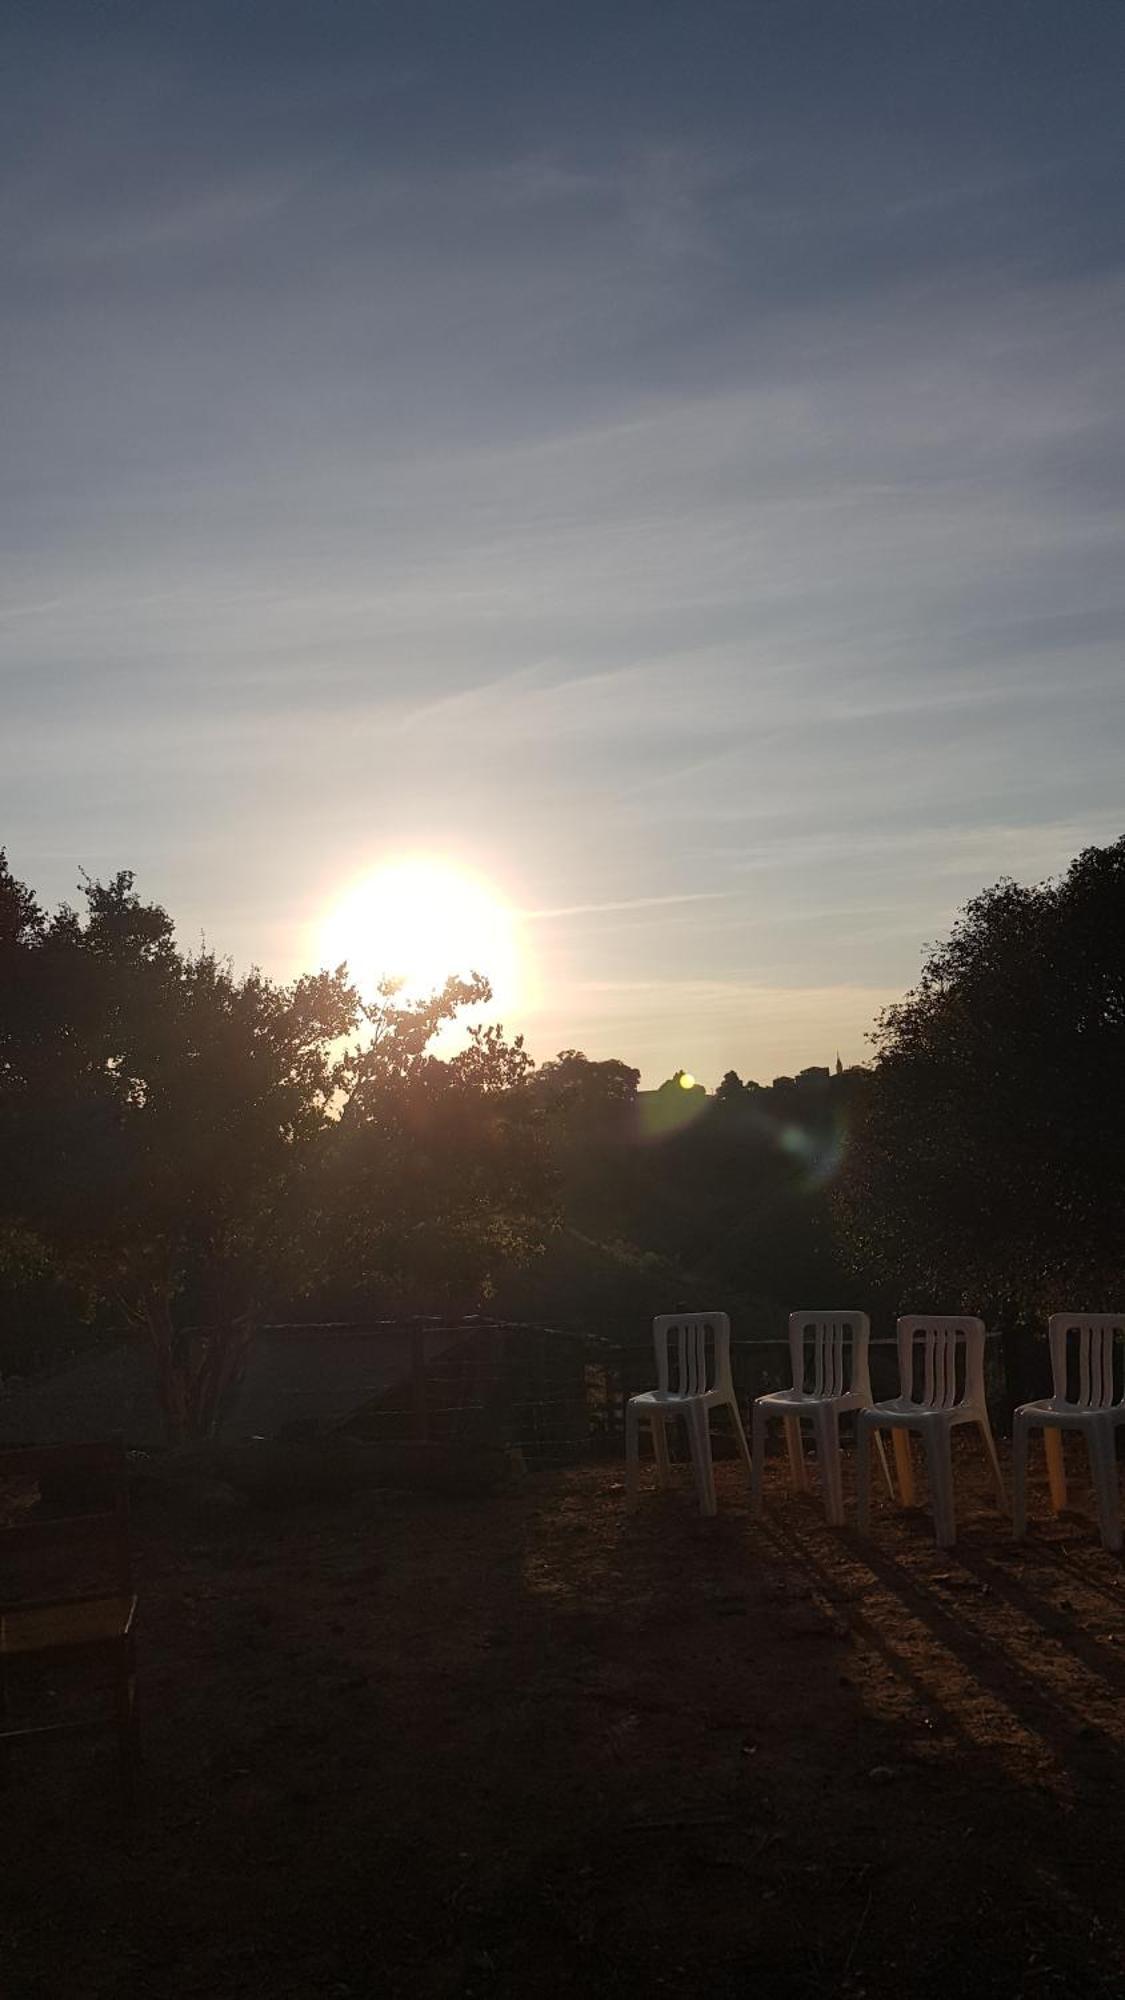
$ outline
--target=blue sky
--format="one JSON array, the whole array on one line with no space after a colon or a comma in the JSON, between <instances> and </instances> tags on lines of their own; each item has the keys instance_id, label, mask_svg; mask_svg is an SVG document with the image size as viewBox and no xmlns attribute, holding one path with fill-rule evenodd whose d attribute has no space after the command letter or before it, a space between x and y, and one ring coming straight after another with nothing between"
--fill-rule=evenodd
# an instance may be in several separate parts
<instances>
[{"instance_id":1,"label":"blue sky","mask_svg":"<svg viewBox=\"0 0 1125 2000\"><path fill-rule=\"evenodd\" d=\"M324 909L366 866L423 849L484 875L517 908L533 974L516 1018L540 1058L567 1044L636 1061L652 1083L684 1063L707 1081L865 1055L864 1031L969 894L1004 873L1036 879L1122 828L1125 602L1125 151L1119 107L1125 22L1118 0L631 4L240 4L59 6L40 0L8 11L0 115L4 449L0 472L0 835L14 868L50 902L123 865L176 916L182 935L287 976L314 957Z\"/></svg>"}]
</instances>

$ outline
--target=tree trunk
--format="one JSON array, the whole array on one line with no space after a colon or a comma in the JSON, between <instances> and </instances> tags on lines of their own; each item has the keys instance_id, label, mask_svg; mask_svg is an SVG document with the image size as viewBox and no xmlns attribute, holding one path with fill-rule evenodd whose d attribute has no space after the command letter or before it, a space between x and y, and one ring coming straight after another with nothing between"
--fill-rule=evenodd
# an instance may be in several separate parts
<instances>
[{"instance_id":1,"label":"tree trunk","mask_svg":"<svg viewBox=\"0 0 1125 2000\"><path fill-rule=\"evenodd\" d=\"M156 1373L157 1392L170 1444L183 1444L189 1436L187 1407L182 1372L178 1364L176 1331L173 1323L169 1298L166 1293L154 1290L146 1294L141 1304L140 1315L152 1348Z\"/></svg>"},{"instance_id":2,"label":"tree trunk","mask_svg":"<svg viewBox=\"0 0 1125 2000\"><path fill-rule=\"evenodd\" d=\"M142 1302L140 1314L153 1351L158 1396L170 1445L207 1441L217 1434L229 1398L240 1380L254 1330L250 1317L241 1317L209 1328L179 1330L175 1327L168 1295L153 1291Z\"/></svg>"},{"instance_id":3,"label":"tree trunk","mask_svg":"<svg viewBox=\"0 0 1125 2000\"><path fill-rule=\"evenodd\" d=\"M203 1330L195 1337L200 1344L197 1364L193 1372L190 1414L194 1437L209 1440L217 1435L229 1399L241 1380L254 1329L249 1317L240 1317Z\"/></svg>"}]
</instances>

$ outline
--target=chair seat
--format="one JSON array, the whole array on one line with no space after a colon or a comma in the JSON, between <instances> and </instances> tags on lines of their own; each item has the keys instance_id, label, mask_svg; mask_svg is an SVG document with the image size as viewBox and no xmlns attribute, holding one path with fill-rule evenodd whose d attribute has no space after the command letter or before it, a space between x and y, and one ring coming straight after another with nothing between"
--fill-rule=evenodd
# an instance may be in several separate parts
<instances>
[{"instance_id":1,"label":"chair seat","mask_svg":"<svg viewBox=\"0 0 1125 2000\"><path fill-rule=\"evenodd\" d=\"M1100 1408L1087 1408L1046 1398L1017 1407L1014 1413L1015 1418L1052 1426L1080 1428L1096 1423L1112 1426L1125 1422L1125 1405L1111 1405Z\"/></svg>"},{"instance_id":2,"label":"chair seat","mask_svg":"<svg viewBox=\"0 0 1125 2000\"><path fill-rule=\"evenodd\" d=\"M770 1392L755 1398L755 1402L767 1408L797 1414L804 1412L810 1413L820 1409L834 1409L841 1412L867 1407L866 1399L857 1392L851 1391L835 1396L820 1395L788 1389L775 1392Z\"/></svg>"},{"instance_id":3,"label":"chair seat","mask_svg":"<svg viewBox=\"0 0 1125 2000\"><path fill-rule=\"evenodd\" d=\"M120 1595L44 1606L28 1606L0 1613L0 1656L9 1657L109 1645L127 1637L131 1629L137 1601L135 1596Z\"/></svg>"},{"instance_id":4,"label":"chair seat","mask_svg":"<svg viewBox=\"0 0 1125 2000\"><path fill-rule=\"evenodd\" d=\"M861 1419L866 1418L888 1427L917 1428L964 1423L978 1423L981 1418L981 1411L971 1404L956 1404L948 1408L931 1408L916 1403L907 1398L900 1397L875 1404L861 1414Z\"/></svg>"},{"instance_id":5,"label":"chair seat","mask_svg":"<svg viewBox=\"0 0 1125 2000\"><path fill-rule=\"evenodd\" d=\"M635 1394L628 1399L630 1403L643 1409L653 1409L673 1411L694 1405L718 1406L726 1403L730 1400L724 1391L708 1391L695 1394L683 1394L672 1391L652 1390Z\"/></svg>"}]
</instances>

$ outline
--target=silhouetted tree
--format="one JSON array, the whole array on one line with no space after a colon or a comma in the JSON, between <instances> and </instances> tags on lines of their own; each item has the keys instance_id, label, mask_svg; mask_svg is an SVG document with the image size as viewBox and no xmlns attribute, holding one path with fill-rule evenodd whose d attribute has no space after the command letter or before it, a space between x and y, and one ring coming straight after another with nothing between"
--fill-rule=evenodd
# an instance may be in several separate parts
<instances>
[{"instance_id":1,"label":"silhouetted tree","mask_svg":"<svg viewBox=\"0 0 1125 2000\"><path fill-rule=\"evenodd\" d=\"M582 1123L613 1123L622 1110L635 1105L641 1077L638 1070L616 1059L592 1061L581 1051L563 1050L537 1070L532 1086L535 1096L555 1117Z\"/></svg>"},{"instance_id":2,"label":"silhouetted tree","mask_svg":"<svg viewBox=\"0 0 1125 2000\"><path fill-rule=\"evenodd\" d=\"M536 1110L525 1087L531 1059L496 1028L474 1030L461 1053L441 1063L427 1049L437 1030L463 1006L489 997L486 981L454 981L417 1004L403 1005L388 987L370 1009L361 1005L343 967L278 985L255 971L240 979L210 952L180 953L167 912L138 898L130 874L85 886L85 916L66 906L49 920L0 857L0 1255L33 1270L37 1256L93 1298L113 1299L151 1344L168 1431L174 1439L209 1434L241 1369L249 1340L268 1305L307 1292L332 1264L332 1279L432 1294L465 1302L482 1292L497 1264L531 1249L534 1230L550 1216L549 1181Z\"/></svg>"},{"instance_id":3,"label":"silhouetted tree","mask_svg":"<svg viewBox=\"0 0 1125 2000\"><path fill-rule=\"evenodd\" d=\"M689 1081L689 1072L679 1068L659 1086L659 1095L681 1092L686 1096L706 1096L705 1087L695 1082L694 1077Z\"/></svg>"},{"instance_id":4,"label":"silhouetted tree","mask_svg":"<svg viewBox=\"0 0 1125 2000\"><path fill-rule=\"evenodd\" d=\"M933 950L916 989L881 1016L874 1037L878 1058L856 1095L856 1119L838 1206L855 1258L919 1303L983 1310L1014 1329L1058 1308L1109 1306L1119 1297L1125 1210L1125 1167L1121 1141L1125 1111L1125 839L1083 852L1061 879L1026 888L1005 880L968 902L948 940Z\"/></svg>"},{"instance_id":5,"label":"silhouetted tree","mask_svg":"<svg viewBox=\"0 0 1125 2000\"><path fill-rule=\"evenodd\" d=\"M725 1073L716 1089L715 1096L717 1102L721 1104L739 1102L744 1095L746 1087L738 1073L732 1069Z\"/></svg>"},{"instance_id":6,"label":"silhouetted tree","mask_svg":"<svg viewBox=\"0 0 1125 2000\"><path fill-rule=\"evenodd\" d=\"M355 1025L356 997L343 974L321 974L279 987L255 971L240 980L210 953L181 954L167 912L138 898L129 874L85 885L86 917L66 905L49 921L5 869L0 878L0 947L4 974L0 1018L0 1214L46 1249L59 1270L97 1296L114 1298L151 1344L166 1421L173 1438L208 1432L241 1365L247 1341L266 1300L291 1276L300 1236L303 1189L327 1125L340 1074L334 1044Z\"/></svg>"},{"instance_id":7,"label":"silhouetted tree","mask_svg":"<svg viewBox=\"0 0 1125 2000\"><path fill-rule=\"evenodd\" d=\"M537 1255L554 1220L554 1177L547 1154L543 1113L529 1086L533 1065L520 1038L509 1042L498 1025L470 1029L467 1046L445 1061L426 1052L434 1031L462 1007L490 998L488 983L475 974L471 981L450 980L440 993L414 1007L397 1007L390 987L367 1013L373 1033L347 1057L341 1081L346 1101L331 1141L331 1165L323 1189L317 1250L319 1295L351 1310L379 1307L474 1310L492 1296L499 1270Z\"/></svg>"}]
</instances>

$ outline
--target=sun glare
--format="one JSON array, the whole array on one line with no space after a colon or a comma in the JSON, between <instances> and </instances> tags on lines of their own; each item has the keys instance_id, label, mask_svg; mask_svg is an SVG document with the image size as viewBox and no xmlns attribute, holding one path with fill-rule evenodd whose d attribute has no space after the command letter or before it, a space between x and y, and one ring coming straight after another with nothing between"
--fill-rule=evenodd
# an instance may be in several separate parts
<instances>
[{"instance_id":1,"label":"sun glare","mask_svg":"<svg viewBox=\"0 0 1125 2000\"><path fill-rule=\"evenodd\" d=\"M451 865L435 860L415 858L385 865L351 885L327 918L321 934L321 960L332 967L346 960L352 979L365 998L371 998L382 979L399 980L405 999L426 996L452 975L466 977L475 970L487 977L493 990L493 1011L512 1007L519 999L518 954L514 913L487 883Z\"/></svg>"}]
</instances>

